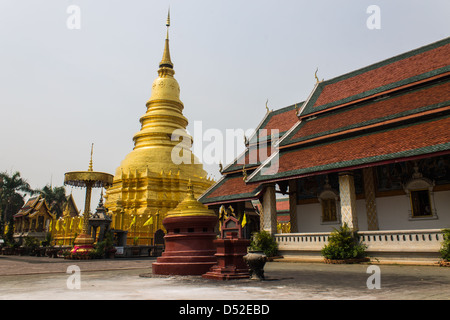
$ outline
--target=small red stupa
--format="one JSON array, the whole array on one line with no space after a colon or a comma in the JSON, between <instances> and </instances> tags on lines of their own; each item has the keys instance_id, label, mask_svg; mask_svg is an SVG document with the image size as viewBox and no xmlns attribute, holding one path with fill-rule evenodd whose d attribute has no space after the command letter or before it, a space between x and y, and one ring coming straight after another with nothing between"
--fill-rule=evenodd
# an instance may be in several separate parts
<instances>
[{"instance_id":1,"label":"small red stupa","mask_svg":"<svg viewBox=\"0 0 450 320\"><path fill-rule=\"evenodd\" d=\"M249 268L243 258L247 253L247 248L250 244L250 240L244 239L242 237L242 229L238 220L233 217L228 217L224 222L221 231L221 238L214 241L216 249L217 264L212 267L208 272L202 275L203 278L219 280L245 279L250 278Z\"/></svg>"},{"instance_id":2,"label":"small red stupa","mask_svg":"<svg viewBox=\"0 0 450 320\"><path fill-rule=\"evenodd\" d=\"M214 229L218 219L214 212L195 199L191 183L189 181L187 196L173 211L169 211L162 223L167 232L164 238L165 242L165 250L160 258L159 256L156 262L152 264L152 268L153 274L166 275L201 275L207 272L211 267L218 262L215 256L216 250L213 241L217 238Z\"/></svg>"}]
</instances>

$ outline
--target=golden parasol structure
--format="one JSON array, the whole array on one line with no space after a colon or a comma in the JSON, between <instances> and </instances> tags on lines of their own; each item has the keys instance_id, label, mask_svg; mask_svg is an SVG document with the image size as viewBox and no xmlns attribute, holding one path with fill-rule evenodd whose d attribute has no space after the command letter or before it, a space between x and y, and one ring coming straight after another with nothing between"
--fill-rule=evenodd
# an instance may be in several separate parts
<instances>
[{"instance_id":1,"label":"golden parasol structure","mask_svg":"<svg viewBox=\"0 0 450 320\"><path fill-rule=\"evenodd\" d=\"M93 171L92 157L93 151L93 143L91 149L91 156L88 171L74 171L65 173L64 184L77 187L86 188L85 205L83 216L83 225L81 233L77 237L74 242L74 247L71 252L79 252L88 251L93 248L94 240L90 233L89 223L90 213L90 205L92 188L105 188L112 185L114 176L110 174L102 172Z\"/></svg>"}]
</instances>

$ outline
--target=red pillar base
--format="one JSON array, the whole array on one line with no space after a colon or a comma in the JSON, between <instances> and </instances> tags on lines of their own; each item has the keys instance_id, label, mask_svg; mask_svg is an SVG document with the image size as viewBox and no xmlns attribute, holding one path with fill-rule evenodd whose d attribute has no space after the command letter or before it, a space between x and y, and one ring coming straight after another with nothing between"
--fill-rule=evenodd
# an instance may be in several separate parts
<instances>
[{"instance_id":1,"label":"red pillar base","mask_svg":"<svg viewBox=\"0 0 450 320\"><path fill-rule=\"evenodd\" d=\"M243 256L247 254L247 248L250 244L250 240L233 238L226 238L224 239L218 239L214 241L217 249L216 257L218 262L215 266L211 267L209 271L201 276L204 278L218 280L224 280L243 279L250 278L249 268L243 259Z\"/></svg>"}]
</instances>

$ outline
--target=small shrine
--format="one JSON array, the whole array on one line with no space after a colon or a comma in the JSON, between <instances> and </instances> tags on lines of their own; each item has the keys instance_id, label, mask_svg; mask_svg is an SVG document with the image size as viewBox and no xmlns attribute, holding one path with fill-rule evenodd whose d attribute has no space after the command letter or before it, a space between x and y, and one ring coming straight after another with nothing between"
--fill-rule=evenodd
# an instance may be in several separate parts
<instances>
[{"instance_id":1,"label":"small shrine","mask_svg":"<svg viewBox=\"0 0 450 320\"><path fill-rule=\"evenodd\" d=\"M165 244L165 250L162 254L152 266L153 274L166 275L201 275L207 272L211 267L217 263L215 246L213 241L217 238L214 229L217 223L218 219L214 212L208 209L195 198L193 187L189 180L187 195L185 199L173 210L168 212L167 217L161 222L168 233L164 236Z\"/></svg>"},{"instance_id":2,"label":"small shrine","mask_svg":"<svg viewBox=\"0 0 450 320\"><path fill-rule=\"evenodd\" d=\"M89 224L92 228L92 237L94 238L94 242L100 242L104 240L106 233L110 230L111 218L103 204L103 191L101 194L99 203L95 211L89 219Z\"/></svg>"},{"instance_id":3,"label":"small shrine","mask_svg":"<svg viewBox=\"0 0 450 320\"><path fill-rule=\"evenodd\" d=\"M211 269L206 273L202 275L203 278L219 280L246 279L251 277L250 276L249 268L243 257L247 254L247 248L250 244L250 240L244 239L242 237L242 227L238 220L234 217L230 215L223 223L221 230L221 238L214 241L217 251L215 255L217 259L217 264L211 267Z\"/></svg>"}]
</instances>

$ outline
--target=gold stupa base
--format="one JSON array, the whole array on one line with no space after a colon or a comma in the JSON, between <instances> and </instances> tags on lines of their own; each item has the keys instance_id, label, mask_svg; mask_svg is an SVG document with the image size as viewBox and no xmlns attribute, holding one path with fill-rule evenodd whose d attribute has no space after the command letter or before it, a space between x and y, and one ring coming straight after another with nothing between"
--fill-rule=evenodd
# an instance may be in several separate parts
<instances>
[{"instance_id":1,"label":"gold stupa base","mask_svg":"<svg viewBox=\"0 0 450 320\"><path fill-rule=\"evenodd\" d=\"M74 248L70 251L73 253L77 252L79 253L92 251L94 248L94 240L90 235L86 234L81 234L79 235L78 235L74 242Z\"/></svg>"}]
</instances>

